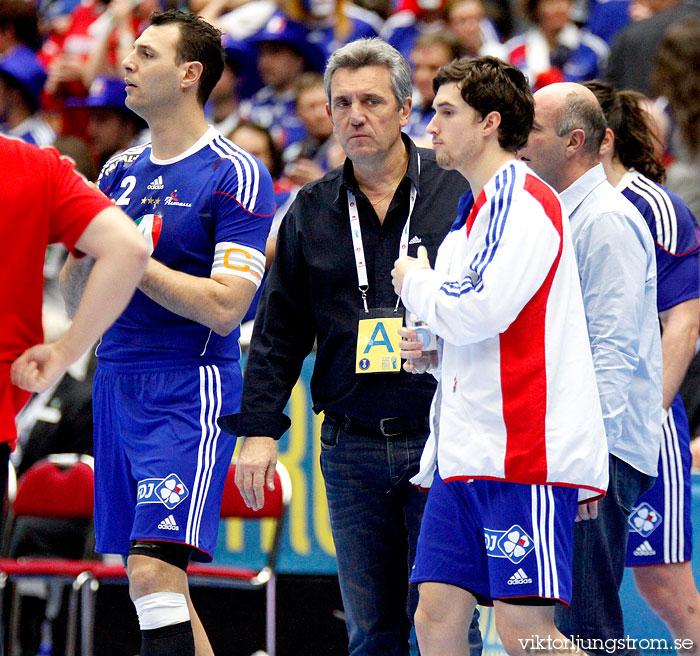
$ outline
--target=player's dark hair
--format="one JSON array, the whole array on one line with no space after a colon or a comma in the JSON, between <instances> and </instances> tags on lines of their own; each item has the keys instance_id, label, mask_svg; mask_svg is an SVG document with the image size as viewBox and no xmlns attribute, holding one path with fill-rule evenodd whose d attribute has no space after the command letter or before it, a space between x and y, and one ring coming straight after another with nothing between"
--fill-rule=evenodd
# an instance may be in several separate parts
<instances>
[{"instance_id":1,"label":"player's dark hair","mask_svg":"<svg viewBox=\"0 0 700 656\"><path fill-rule=\"evenodd\" d=\"M475 110L483 118L493 111L497 111L502 118L498 129L498 141L501 148L509 152L514 152L526 145L534 120L534 100L526 78L519 69L494 57L487 56L468 60L453 61L439 69L433 81L433 88L436 94L441 85L455 83L460 90L462 99Z\"/></svg>"},{"instance_id":2,"label":"player's dark hair","mask_svg":"<svg viewBox=\"0 0 700 656\"><path fill-rule=\"evenodd\" d=\"M648 115L641 104L646 98L643 94L630 90L618 91L608 84L597 80L594 80L583 84L594 93L602 109L607 125L614 132L614 156L627 168L636 170L657 183L662 183L665 176L665 168L655 154L653 133L650 128Z\"/></svg>"},{"instance_id":3,"label":"player's dark hair","mask_svg":"<svg viewBox=\"0 0 700 656\"><path fill-rule=\"evenodd\" d=\"M179 26L180 35L176 48L176 64L196 61L201 63L203 68L197 91L197 99L202 108L208 99L211 92L218 82L222 74L224 66L224 53L221 43L221 32L195 14L187 13L177 10L169 10L161 13L153 13L150 18L151 25L158 26L170 24L175 24Z\"/></svg>"}]
</instances>

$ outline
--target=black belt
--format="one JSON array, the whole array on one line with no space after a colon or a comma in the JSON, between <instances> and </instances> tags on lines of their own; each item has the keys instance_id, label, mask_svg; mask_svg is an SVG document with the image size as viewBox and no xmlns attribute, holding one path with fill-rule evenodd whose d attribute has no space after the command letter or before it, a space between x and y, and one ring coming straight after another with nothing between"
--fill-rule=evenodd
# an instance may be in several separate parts
<instances>
[{"instance_id":1,"label":"black belt","mask_svg":"<svg viewBox=\"0 0 700 656\"><path fill-rule=\"evenodd\" d=\"M331 425L337 426L346 432L370 437L383 438L388 438L400 435L407 435L423 433L429 431L429 423L427 418L421 417L388 417L382 418L373 423L363 422L354 418L325 411L325 416Z\"/></svg>"}]
</instances>

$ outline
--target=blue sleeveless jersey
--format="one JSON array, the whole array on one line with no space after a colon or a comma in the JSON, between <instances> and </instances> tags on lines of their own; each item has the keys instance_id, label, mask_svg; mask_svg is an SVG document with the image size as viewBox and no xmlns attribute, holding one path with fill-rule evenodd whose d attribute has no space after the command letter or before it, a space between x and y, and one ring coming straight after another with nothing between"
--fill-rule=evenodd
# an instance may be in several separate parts
<instances>
[{"instance_id":1,"label":"blue sleeveless jersey","mask_svg":"<svg viewBox=\"0 0 700 656\"><path fill-rule=\"evenodd\" d=\"M114 157L105 164L98 181L99 188L134 220L152 248L152 257L168 267L191 275L209 278L212 273L238 275L259 285L264 269L265 245L275 208L272 180L265 167L257 159L210 128L193 146L176 158L165 161L154 159L150 143L130 149ZM226 337L221 337L205 326L171 312L137 290L130 304L103 337L97 351L98 357L116 364L121 363L214 359L239 360L238 327Z\"/></svg>"}]
</instances>

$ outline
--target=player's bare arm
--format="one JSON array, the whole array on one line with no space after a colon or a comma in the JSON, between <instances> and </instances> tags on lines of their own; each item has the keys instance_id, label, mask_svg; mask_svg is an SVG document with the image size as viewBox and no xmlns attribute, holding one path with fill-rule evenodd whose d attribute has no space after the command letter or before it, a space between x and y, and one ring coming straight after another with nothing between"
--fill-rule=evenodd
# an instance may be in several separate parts
<instances>
[{"instance_id":1,"label":"player's bare arm","mask_svg":"<svg viewBox=\"0 0 700 656\"><path fill-rule=\"evenodd\" d=\"M662 335L661 339L663 362L663 407L668 410L679 389L688 367L694 355L697 340L700 321L700 307L697 299L691 299L660 313L659 317L662 327Z\"/></svg>"},{"instance_id":2,"label":"player's bare arm","mask_svg":"<svg viewBox=\"0 0 700 656\"><path fill-rule=\"evenodd\" d=\"M83 294L89 276L95 262L94 258L87 256L78 259L70 254L60 274L59 279L59 288L64 300L65 306L69 317L73 318L76 312Z\"/></svg>"},{"instance_id":3,"label":"player's bare arm","mask_svg":"<svg viewBox=\"0 0 700 656\"><path fill-rule=\"evenodd\" d=\"M138 288L154 301L174 313L206 326L219 335L226 336L239 325L255 295L256 287L254 283L240 276L215 274L210 278L199 277L174 270L151 258Z\"/></svg>"}]
</instances>

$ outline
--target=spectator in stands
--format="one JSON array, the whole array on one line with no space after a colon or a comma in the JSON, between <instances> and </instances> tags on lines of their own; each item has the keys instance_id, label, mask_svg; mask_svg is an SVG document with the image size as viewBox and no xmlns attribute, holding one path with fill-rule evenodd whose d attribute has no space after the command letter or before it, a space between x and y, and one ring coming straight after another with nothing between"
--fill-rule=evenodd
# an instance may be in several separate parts
<instances>
[{"instance_id":1,"label":"spectator in stands","mask_svg":"<svg viewBox=\"0 0 700 656\"><path fill-rule=\"evenodd\" d=\"M580 20L591 33L601 38L610 46L619 32L629 24L630 20L641 20L640 9L647 4L646 0L588 0L587 15Z\"/></svg>"},{"instance_id":2,"label":"spectator in stands","mask_svg":"<svg viewBox=\"0 0 700 656\"><path fill-rule=\"evenodd\" d=\"M241 322L243 324L254 320L267 273L275 256L278 232L282 220L293 200L298 189L284 174L284 162L281 150L267 129L252 123L240 123L229 135L231 141L256 157L263 163L272 176L276 209L265 247L265 271L262 282Z\"/></svg>"},{"instance_id":3,"label":"spectator in stands","mask_svg":"<svg viewBox=\"0 0 700 656\"><path fill-rule=\"evenodd\" d=\"M0 5L0 55L6 55L15 48L27 47L35 51L39 44L38 15L33 5L23 0L4 0Z\"/></svg>"},{"instance_id":4,"label":"spectator in stands","mask_svg":"<svg viewBox=\"0 0 700 656\"><path fill-rule=\"evenodd\" d=\"M284 16L303 25L309 30L308 37L310 42L318 46L327 58L337 48L352 40L377 36L382 26L382 19L374 12L358 6L347 0L283 0L278 3L273 0L253 0L241 4L235 0L197 0L193 6L202 5L200 14L206 19L217 25L224 31L237 39L246 39L261 29L275 15Z\"/></svg>"},{"instance_id":5,"label":"spectator in stands","mask_svg":"<svg viewBox=\"0 0 700 656\"><path fill-rule=\"evenodd\" d=\"M418 37L423 33L443 31L447 26L445 21L446 15L447 0L404 0L404 8L393 15L387 20L381 33L382 38L395 47L408 59ZM485 41L499 41L500 39L497 31L490 19L484 17L480 22L480 28L484 35Z\"/></svg>"},{"instance_id":6,"label":"spectator in stands","mask_svg":"<svg viewBox=\"0 0 700 656\"><path fill-rule=\"evenodd\" d=\"M288 16L303 23L309 30L309 40L321 47L327 57L331 55L333 51L351 41L361 38L369 38L377 36L381 30L383 21L373 12L358 6L349 1L343 0L282 0L281 6Z\"/></svg>"},{"instance_id":7,"label":"spectator in stands","mask_svg":"<svg viewBox=\"0 0 700 656\"><path fill-rule=\"evenodd\" d=\"M278 143L283 148L306 137L306 129L295 111L296 93L295 85L298 78L305 70L320 70L323 66L324 56L319 48L308 41L308 31L302 24L288 19L280 12L276 12L261 31L248 40L256 45L258 50L258 70L264 86L248 101L241 104L240 111L242 120L253 122L269 129Z\"/></svg>"},{"instance_id":8,"label":"spectator in stands","mask_svg":"<svg viewBox=\"0 0 700 656\"><path fill-rule=\"evenodd\" d=\"M205 110L212 125L220 132L225 135L229 135L236 127L240 120L238 107L239 103L239 90L240 80L239 75L240 67L237 61L225 50L223 74L211 93Z\"/></svg>"},{"instance_id":9,"label":"spectator in stands","mask_svg":"<svg viewBox=\"0 0 700 656\"><path fill-rule=\"evenodd\" d=\"M87 122L85 128L86 140L100 169L110 157L139 143L139 136L146 127L145 122L125 106L126 94L124 80L100 76L92 84L87 98L69 99L67 105L88 108Z\"/></svg>"},{"instance_id":10,"label":"spectator in stands","mask_svg":"<svg viewBox=\"0 0 700 656\"><path fill-rule=\"evenodd\" d=\"M410 54L419 35L425 32L436 32L445 28L444 15L445 0L417 0L408 8L402 9L388 18L381 32L381 37L400 52L406 59L410 59Z\"/></svg>"},{"instance_id":11,"label":"spectator in stands","mask_svg":"<svg viewBox=\"0 0 700 656\"><path fill-rule=\"evenodd\" d=\"M50 145L55 139L54 131L38 112L40 94L47 76L33 50L23 45L18 45L7 52L0 62L0 133L20 138L28 143L41 146Z\"/></svg>"},{"instance_id":12,"label":"spectator in stands","mask_svg":"<svg viewBox=\"0 0 700 656\"><path fill-rule=\"evenodd\" d=\"M302 141L289 147L283 156L288 163L284 173L295 185L302 186L323 176L329 169L329 152L335 141L332 124L326 110L326 98L322 75L314 73L306 73L300 77L297 86L297 98L296 107L298 115L306 127L309 135Z\"/></svg>"},{"instance_id":13,"label":"spectator in stands","mask_svg":"<svg viewBox=\"0 0 700 656\"><path fill-rule=\"evenodd\" d=\"M72 13L81 4L81 0L40 0L34 4L37 6L40 16L40 32L45 38L49 33L64 34L70 22Z\"/></svg>"},{"instance_id":14,"label":"spectator in stands","mask_svg":"<svg viewBox=\"0 0 700 656\"><path fill-rule=\"evenodd\" d=\"M53 130L38 114L40 94L46 79L46 73L35 52L39 42L38 27L38 16L35 8L29 3L22 0L4 0L0 5L0 132L21 138L29 143L43 146L51 144L55 138Z\"/></svg>"},{"instance_id":15,"label":"spectator in stands","mask_svg":"<svg viewBox=\"0 0 700 656\"><path fill-rule=\"evenodd\" d=\"M69 157L74 161L76 170L84 176L89 181L94 183L97 179L99 174L99 170L85 141L79 137L71 136L58 136L54 142L53 145L60 153ZM65 313L62 297L60 301L62 311Z\"/></svg>"},{"instance_id":16,"label":"spectator in stands","mask_svg":"<svg viewBox=\"0 0 700 656\"><path fill-rule=\"evenodd\" d=\"M486 11L482 0L449 0L446 7L447 23L450 31L457 39L462 49L462 56L471 57L490 55L505 59L505 50L491 26L490 21L486 20Z\"/></svg>"},{"instance_id":17,"label":"spectator in stands","mask_svg":"<svg viewBox=\"0 0 700 656\"><path fill-rule=\"evenodd\" d=\"M45 86L44 104L51 110L60 114L61 134L84 137L84 126L87 119L86 112L72 111L69 115L64 111L66 98L85 96L95 76L104 71L112 71L112 75L120 75L120 63L131 47L133 40L147 25L145 19L155 7L158 0L141 0L135 8L123 4L129 0L121 0L115 5L119 19L115 15L115 11L107 0L86 0L73 12L70 24L65 34L59 40L50 40L44 45L40 54L48 72L48 79Z\"/></svg>"},{"instance_id":18,"label":"spectator in stands","mask_svg":"<svg viewBox=\"0 0 700 656\"><path fill-rule=\"evenodd\" d=\"M72 14L69 26L57 43L50 41L43 47L41 53L49 75L46 87L47 94L61 98L85 95L88 89L83 82L83 70L95 42L94 28L90 27L102 16L101 24L106 27L110 20L107 10L107 3L103 0L88 0L85 4L81 4ZM116 63L116 52L111 59Z\"/></svg>"},{"instance_id":19,"label":"spectator in stands","mask_svg":"<svg viewBox=\"0 0 700 656\"><path fill-rule=\"evenodd\" d=\"M612 47L608 64L604 78L617 89L632 89L649 96L653 96L652 77L654 59L665 32L671 25L688 17L700 17L700 5L692 0L649 0L648 5L653 10L653 15L646 19L631 23L617 35Z\"/></svg>"},{"instance_id":20,"label":"spectator in stands","mask_svg":"<svg viewBox=\"0 0 700 656\"><path fill-rule=\"evenodd\" d=\"M572 0L524 0L523 9L525 16L533 24L526 32L509 40L506 44L507 60L522 70L526 74L534 91L555 82L580 82L598 77L605 69L609 49L603 40L576 26L570 19L570 14L573 4Z\"/></svg>"},{"instance_id":21,"label":"spectator in stands","mask_svg":"<svg viewBox=\"0 0 700 656\"><path fill-rule=\"evenodd\" d=\"M434 111L432 105L435 94L433 87L433 79L440 68L455 59L459 59L461 52L460 44L448 31L430 32L419 36L411 53L410 61L412 68L412 78L414 91L412 112L408 123L404 130L417 144L432 148L430 137L426 131L426 127L434 115Z\"/></svg>"},{"instance_id":22,"label":"spectator in stands","mask_svg":"<svg viewBox=\"0 0 700 656\"><path fill-rule=\"evenodd\" d=\"M667 179L668 186L679 194L688 205L695 216L697 221L700 217L700 12L695 16L673 25L664 36L658 51L654 76L655 86L659 93L666 98L677 129L673 143L676 159L668 168Z\"/></svg>"},{"instance_id":23,"label":"spectator in stands","mask_svg":"<svg viewBox=\"0 0 700 656\"><path fill-rule=\"evenodd\" d=\"M159 8L159 0L110 0L108 7L102 16L91 25L89 32L94 38L88 58L82 72L82 82L87 89L98 75L119 76L124 72L120 64L133 47L133 42L148 25L148 16Z\"/></svg>"}]
</instances>

